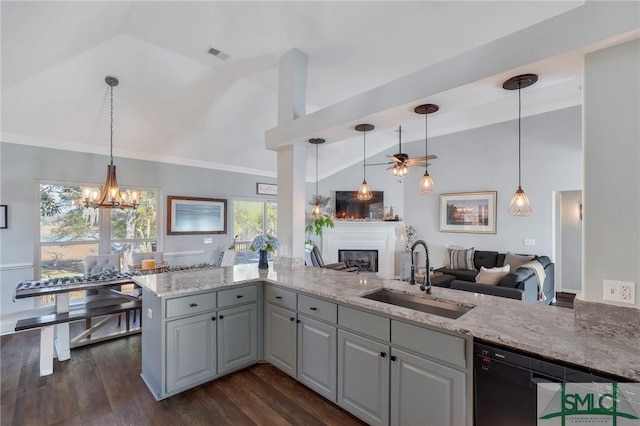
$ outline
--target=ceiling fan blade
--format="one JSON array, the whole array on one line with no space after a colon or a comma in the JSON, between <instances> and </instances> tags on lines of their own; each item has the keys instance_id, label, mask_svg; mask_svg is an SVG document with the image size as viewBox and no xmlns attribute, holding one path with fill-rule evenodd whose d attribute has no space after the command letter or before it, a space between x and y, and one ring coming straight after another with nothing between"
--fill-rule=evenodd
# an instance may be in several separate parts
<instances>
[{"instance_id":1,"label":"ceiling fan blade","mask_svg":"<svg viewBox=\"0 0 640 426\"><path fill-rule=\"evenodd\" d=\"M366 166L370 166L385 165L394 164L394 162L385 162L383 163L367 163Z\"/></svg>"},{"instance_id":2,"label":"ceiling fan blade","mask_svg":"<svg viewBox=\"0 0 640 426\"><path fill-rule=\"evenodd\" d=\"M402 161L402 160L398 158L394 155L385 155L393 161L397 163L401 163Z\"/></svg>"},{"instance_id":3,"label":"ceiling fan blade","mask_svg":"<svg viewBox=\"0 0 640 426\"><path fill-rule=\"evenodd\" d=\"M425 156L413 157L409 159L412 160L416 160L420 161L436 159L438 157L434 155L427 155L429 156Z\"/></svg>"}]
</instances>

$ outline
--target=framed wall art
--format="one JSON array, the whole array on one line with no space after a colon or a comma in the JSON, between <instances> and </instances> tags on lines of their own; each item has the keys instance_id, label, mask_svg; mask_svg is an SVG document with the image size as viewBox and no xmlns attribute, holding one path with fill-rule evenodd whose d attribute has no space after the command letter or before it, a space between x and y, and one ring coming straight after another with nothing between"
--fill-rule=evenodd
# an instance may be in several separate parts
<instances>
[{"instance_id":1,"label":"framed wall art","mask_svg":"<svg viewBox=\"0 0 640 426\"><path fill-rule=\"evenodd\" d=\"M205 234L226 234L227 212L227 200L225 199L173 196L167 196L167 235L174 235Z\"/></svg>"},{"instance_id":2,"label":"framed wall art","mask_svg":"<svg viewBox=\"0 0 640 426\"><path fill-rule=\"evenodd\" d=\"M440 232L447 232L481 233L496 234L496 207L497 191L488 191L486 192L448 193L440 195Z\"/></svg>"},{"instance_id":3,"label":"framed wall art","mask_svg":"<svg viewBox=\"0 0 640 426\"><path fill-rule=\"evenodd\" d=\"M277 195L277 184L261 183L256 183L256 193L260 195Z\"/></svg>"}]
</instances>

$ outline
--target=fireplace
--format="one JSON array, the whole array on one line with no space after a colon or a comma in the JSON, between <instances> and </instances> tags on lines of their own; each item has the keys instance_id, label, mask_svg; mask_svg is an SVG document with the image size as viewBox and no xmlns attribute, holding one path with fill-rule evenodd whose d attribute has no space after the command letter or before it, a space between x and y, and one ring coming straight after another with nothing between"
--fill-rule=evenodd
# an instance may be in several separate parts
<instances>
[{"instance_id":1,"label":"fireplace","mask_svg":"<svg viewBox=\"0 0 640 426\"><path fill-rule=\"evenodd\" d=\"M366 272L378 272L378 250L366 249L338 249L338 257L340 262L344 262L349 267L357 267L359 271Z\"/></svg>"}]
</instances>

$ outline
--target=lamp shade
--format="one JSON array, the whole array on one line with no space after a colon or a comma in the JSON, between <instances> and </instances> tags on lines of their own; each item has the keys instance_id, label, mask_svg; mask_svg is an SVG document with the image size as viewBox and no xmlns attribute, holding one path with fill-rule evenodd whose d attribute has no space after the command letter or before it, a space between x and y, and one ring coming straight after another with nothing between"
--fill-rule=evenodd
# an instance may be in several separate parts
<instances>
[{"instance_id":1,"label":"lamp shade","mask_svg":"<svg viewBox=\"0 0 640 426\"><path fill-rule=\"evenodd\" d=\"M364 180L361 185L358 191L357 195L357 199L359 200L366 201L372 199L373 195L366 180Z\"/></svg>"},{"instance_id":2,"label":"lamp shade","mask_svg":"<svg viewBox=\"0 0 640 426\"><path fill-rule=\"evenodd\" d=\"M522 188L520 185L514 194L510 203L508 211L511 215L516 216L529 216L532 212L532 208L529 200L526 194Z\"/></svg>"},{"instance_id":3,"label":"lamp shade","mask_svg":"<svg viewBox=\"0 0 640 426\"><path fill-rule=\"evenodd\" d=\"M430 195L433 193L434 189L434 184L433 180L426 170L419 184L419 194L422 195Z\"/></svg>"}]
</instances>

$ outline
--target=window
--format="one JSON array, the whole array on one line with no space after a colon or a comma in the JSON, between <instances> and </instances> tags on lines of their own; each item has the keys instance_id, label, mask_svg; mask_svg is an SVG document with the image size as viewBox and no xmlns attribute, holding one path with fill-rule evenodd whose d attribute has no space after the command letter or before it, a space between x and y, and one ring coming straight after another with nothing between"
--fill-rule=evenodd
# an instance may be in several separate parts
<instances>
[{"instance_id":1,"label":"window","mask_svg":"<svg viewBox=\"0 0 640 426\"><path fill-rule=\"evenodd\" d=\"M243 249L248 249L255 236L262 234L277 235L277 202L271 201L258 201L234 200L233 204L234 234L236 237L236 247Z\"/></svg>"},{"instance_id":2,"label":"window","mask_svg":"<svg viewBox=\"0 0 640 426\"><path fill-rule=\"evenodd\" d=\"M157 244L157 193L154 189L141 191L140 204L136 210L102 209L85 208L79 204L82 189L79 184L57 183L41 183L39 187L40 205L38 246L36 251L35 274L37 278L49 278L84 275L84 258L91 255L118 253L122 255L122 269L127 270L132 263L132 253L156 250ZM54 297L44 297L36 301L36 305L52 303ZM84 298L84 292L70 293L71 300Z\"/></svg>"}]
</instances>

